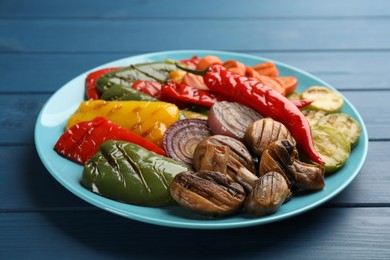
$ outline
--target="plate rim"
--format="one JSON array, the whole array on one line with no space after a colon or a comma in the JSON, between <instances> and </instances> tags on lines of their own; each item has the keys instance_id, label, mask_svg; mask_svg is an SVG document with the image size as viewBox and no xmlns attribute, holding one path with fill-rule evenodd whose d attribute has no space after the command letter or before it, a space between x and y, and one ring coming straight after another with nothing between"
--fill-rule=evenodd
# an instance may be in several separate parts
<instances>
[{"instance_id":1,"label":"plate rim","mask_svg":"<svg viewBox=\"0 0 390 260\"><path fill-rule=\"evenodd\" d=\"M266 217L256 218L249 218L244 221L235 223L215 222L181 222L170 220L164 220L141 215L133 212L124 211L106 204L106 201L114 201L97 195L85 197L85 191L81 192L63 180L54 170L48 162L40 145L39 138L40 128L43 127L40 123L43 115L50 103L59 92L72 84L75 80L85 76L89 72L105 67L112 66L111 64L120 63L132 59L137 59L141 58L145 59L156 56L171 56L183 54L188 54L189 58L195 55L216 55L231 56L261 61L269 61L273 62L277 65L296 72L304 76L314 80L333 90L339 91L335 88L321 79L305 71L282 62L260 56L236 52L213 50L172 50L168 51L154 52L135 55L115 60L102 64L82 73L65 83L52 94L41 109L37 118L34 130L34 143L40 159L48 172L64 187L69 191L83 200L99 208L127 218L146 223L170 227L198 229L222 229L239 228L265 224L278 221L298 215L317 207L333 198L346 188L357 176L360 172L366 160L368 151L368 136L366 126L359 112L346 97L341 94L351 110L353 111L362 127L362 133L359 145L362 150L362 157L356 166L354 172L339 186L328 195L316 201L298 209L282 215L270 215Z\"/></svg>"}]
</instances>

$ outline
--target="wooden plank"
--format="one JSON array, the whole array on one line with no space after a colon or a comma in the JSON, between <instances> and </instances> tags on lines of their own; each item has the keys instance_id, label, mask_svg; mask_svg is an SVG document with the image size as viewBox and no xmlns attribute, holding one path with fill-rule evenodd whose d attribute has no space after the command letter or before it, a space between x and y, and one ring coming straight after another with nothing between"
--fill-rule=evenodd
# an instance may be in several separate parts
<instances>
[{"instance_id":1,"label":"wooden plank","mask_svg":"<svg viewBox=\"0 0 390 260\"><path fill-rule=\"evenodd\" d=\"M37 117L44 104L50 96L48 95L33 95L28 94L24 95L0 95L0 109L1 113L0 122L0 133L5 134L0 137L0 144L4 145L17 144L33 144L34 133L34 129Z\"/></svg>"},{"instance_id":2,"label":"wooden plank","mask_svg":"<svg viewBox=\"0 0 390 260\"><path fill-rule=\"evenodd\" d=\"M0 53L0 65L2 78L0 76L0 91L4 93L31 92L53 92L75 77L86 71L105 63L115 60L130 56L128 53L115 54L117 53L105 54L54 54L30 54Z\"/></svg>"},{"instance_id":3,"label":"wooden plank","mask_svg":"<svg viewBox=\"0 0 390 260\"><path fill-rule=\"evenodd\" d=\"M386 188L390 185L390 180L386 169L389 169L390 165L388 158L388 150L390 146L390 142L370 142L366 161L361 171L354 181L350 184L351 185L327 204L331 206L360 205L364 204L375 205L383 204L382 205L390 206L389 201L390 189Z\"/></svg>"},{"instance_id":4,"label":"wooden plank","mask_svg":"<svg viewBox=\"0 0 390 260\"><path fill-rule=\"evenodd\" d=\"M388 243L390 236L390 208L328 208L314 210L302 215L283 221L266 225L232 230L199 230L175 229L140 223L101 211L78 211L4 214L0 214L0 253L3 259L37 258L42 259L83 259L87 258L102 259L122 258L141 259L157 259L163 258L178 259L186 258L197 259L209 258L214 259L317 259L389 259L390 253Z\"/></svg>"},{"instance_id":5,"label":"wooden plank","mask_svg":"<svg viewBox=\"0 0 390 260\"><path fill-rule=\"evenodd\" d=\"M0 212L19 211L31 211L63 208L80 208L91 207L90 205L75 196L58 183L50 174L42 164L38 156L35 146L30 145L28 146L0 146L0 169L2 169L2 173L0 176L1 197L0 195Z\"/></svg>"},{"instance_id":6,"label":"wooden plank","mask_svg":"<svg viewBox=\"0 0 390 260\"><path fill-rule=\"evenodd\" d=\"M113 53L73 53L69 54L53 53L48 54L26 53L0 53L0 66L2 73L0 80L0 92L5 93L30 92L53 92L61 86L76 76L99 65L115 60L142 53L129 53L125 52L119 53ZM359 89L390 89L390 74L386 72L390 66L390 52L295 52L291 53L287 52L244 52L246 53L279 61L304 70L322 79L337 88L342 90Z\"/></svg>"},{"instance_id":7,"label":"wooden plank","mask_svg":"<svg viewBox=\"0 0 390 260\"><path fill-rule=\"evenodd\" d=\"M128 20L74 19L66 19L62 20L54 19L0 19L0 25L0 52L105 52L109 51L124 52L130 51L137 52L145 52L178 49L212 49L246 51L262 51L339 50L388 50L390 45L390 37L388 37L388 29L390 25L390 20L385 17L377 19L367 19L361 18L332 20L326 19L241 19L237 20L223 19L210 20L206 19L187 19L183 20L169 19L132 19ZM179 21L181 26L176 26Z\"/></svg>"},{"instance_id":8,"label":"wooden plank","mask_svg":"<svg viewBox=\"0 0 390 260\"><path fill-rule=\"evenodd\" d=\"M183 18L194 17L203 18L214 17L223 18L227 17L231 18L272 17L278 17L282 19L286 17L349 17L360 16L371 17L384 16L390 14L387 1L383 0L363 1L339 1L333 0L318 4L308 0L296 0L293 4L287 0L279 0L277 5L271 0L264 1L248 0L243 4L234 0L228 0L198 1L199 4L192 4L190 9L187 2L178 0L156 1L116 0L115 3L105 1L83 0L85 1L70 0L33 2L26 0L12 1L14 0L4 0L0 2L0 17L32 17L36 18L47 17L56 17L114 18L157 17L170 18L168 17Z\"/></svg>"},{"instance_id":9,"label":"wooden plank","mask_svg":"<svg viewBox=\"0 0 390 260\"><path fill-rule=\"evenodd\" d=\"M390 119L388 114L389 108L388 101L389 103L389 92L387 91L345 91L340 92L352 103L359 112L362 117L365 124L367 128L368 135L371 140L376 139L389 139L390 137L389 125Z\"/></svg>"},{"instance_id":10,"label":"wooden plank","mask_svg":"<svg viewBox=\"0 0 390 260\"><path fill-rule=\"evenodd\" d=\"M42 164L35 150L34 146L0 146L0 169L4 170L0 177L0 188L2 196L0 196L0 212L19 211L51 210L55 209L92 207L92 206L80 200L55 181L53 177L49 174ZM351 185L343 192L326 205L329 206L346 206L356 205L360 206L377 205L389 206L390 188L390 180L386 169L390 169L390 161L386 159L388 156L389 142L371 142L366 162L361 172Z\"/></svg>"}]
</instances>

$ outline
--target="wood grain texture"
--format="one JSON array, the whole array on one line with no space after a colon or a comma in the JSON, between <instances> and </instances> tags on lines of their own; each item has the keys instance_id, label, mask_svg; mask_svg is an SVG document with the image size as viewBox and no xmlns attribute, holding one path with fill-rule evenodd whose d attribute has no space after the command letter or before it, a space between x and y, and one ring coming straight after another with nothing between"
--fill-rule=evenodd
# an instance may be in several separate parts
<instances>
[{"instance_id":1,"label":"wood grain texture","mask_svg":"<svg viewBox=\"0 0 390 260\"><path fill-rule=\"evenodd\" d=\"M14 145L33 144L34 140L34 130L37 117L43 106L50 96L51 95L35 95L31 94L19 95L0 95L0 108L1 112L0 123L0 133L4 133L4 135L0 137L0 145Z\"/></svg>"},{"instance_id":2,"label":"wood grain texture","mask_svg":"<svg viewBox=\"0 0 390 260\"><path fill-rule=\"evenodd\" d=\"M291 219L272 224L248 228L228 230L197 230L175 229L145 224L126 219L103 211L82 211L0 214L0 253L3 258L76 259L87 257L97 259L158 259L162 257L172 259L202 259L206 258L215 259L286 259L387 259L390 255L387 239L390 235L390 210L386 208L342 208L340 209L317 209ZM7 233L7 238L1 235Z\"/></svg>"},{"instance_id":3,"label":"wood grain texture","mask_svg":"<svg viewBox=\"0 0 390 260\"><path fill-rule=\"evenodd\" d=\"M49 54L33 53L0 53L0 67L2 71L2 75L0 78L0 93L39 92L53 92L68 81L82 73L93 68L115 60L140 54L140 52L114 52L110 53L77 53L69 54L53 53ZM244 53L280 61L308 72L318 77L341 90L352 90L385 89L390 90L390 74L386 72L390 66L390 52L292 52L242 52Z\"/></svg>"},{"instance_id":4,"label":"wood grain texture","mask_svg":"<svg viewBox=\"0 0 390 260\"><path fill-rule=\"evenodd\" d=\"M369 17L388 16L390 12L388 8L382 8L387 5L385 0L360 1L349 0L345 1L332 0L324 2L320 4L314 4L309 0L295 0L292 8L290 0L264 0L260 1L252 0L248 0L243 4L234 0L198 0L198 4L189 6L187 1L173 0L158 1L138 0L117 0L113 3L101 0L86 0L80 1L76 0L36 1L21 0L17 1L9 0L2 0L0 3L0 17L37 18L47 17L64 18L76 18L80 17L85 18L140 18L144 17L163 18L186 18L190 17L203 18L250 18L254 17L271 18L300 17L313 17L317 18L328 17L337 18L339 17L344 18L360 16Z\"/></svg>"},{"instance_id":5,"label":"wood grain texture","mask_svg":"<svg viewBox=\"0 0 390 260\"><path fill-rule=\"evenodd\" d=\"M390 122L388 113L384 111L389 111L389 98L390 92L386 91L361 91L363 92L355 91L342 91L341 93L350 101L359 112L362 117L365 124L367 128L369 139L374 140L374 139L379 140L383 139L390 140L390 129L389 124Z\"/></svg>"},{"instance_id":6,"label":"wood grain texture","mask_svg":"<svg viewBox=\"0 0 390 260\"><path fill-rule=\"evenodd\" d=\"M390 42L389 32L390 20L385 18L373 19L366 19L360 18L344 20L292 19L267 19L263 20L251 19L234 20L226 19L209 20L205 19L188 19L180 20L180 27L177 20L163 19L108 20L96 19L67 19L61 20L48 18L35 20L27 19L0 19L0 52L101 52L116 51L124 52L128 51L147 52L166 50L187 49L215 49L239 51L296 51L303 50L307 51L322 50L354 51L363 50L389 50Z\"/></svg>"},{"instance_id":7,"label":"wood grain texture","mask_svg":"<svg viewBox=\"0 0 390 260\"><path fill-rule=\"evenodd\" d=\"M390 146L390 117L389 113L390 83L390 9L388 0L355 1L267 0L261 1L211 0L185 1L119 0L115 1L91 0L60 0L56 1L0 0L0 259L158 259L162 258L181 259L224 259L228 258L253 259L390 259L390 188L388 151ZM287 63L314 74L340 90L357 108L366 124L370 140L367 160L357 178L340 194L320 207L298 216L267 225L231 230L198 230L176 229L146 224L121 217L97 208L83 201L61 186L48 172L40 161L34 145L34 128L38 113L51 95L68 81L85 71L109 61L137 54L177 49L204 49L233 51L257 55Z\"/></svg>"}]
</instances>

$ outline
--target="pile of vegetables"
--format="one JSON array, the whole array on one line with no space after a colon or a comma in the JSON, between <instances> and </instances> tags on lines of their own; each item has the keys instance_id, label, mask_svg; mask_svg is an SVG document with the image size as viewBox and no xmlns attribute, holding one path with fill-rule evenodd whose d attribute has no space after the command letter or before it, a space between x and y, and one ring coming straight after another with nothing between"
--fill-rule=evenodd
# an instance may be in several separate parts
<instances>
[{"instance_id":1,"label":"pile of vegetables","mask_svg":"<svg viewBox=\"0 0 390 260\"><path fill-rule=\"evenodd\" d=\"M320 190L325 186L325 177L341 168L358 142L361 128L358 122L348 115L339 112L343 105L343 98L336 92L321 86L313 86L300 93L295 92L299 81L293 76L280 76L277 67L271 61L249 66L235 60L221 61L217 56L207 56L200 58L195 56L187 60L133 64L126 67L107 68L91 72L86 79L86 99L69 119L64 133L53 147L60 155L84 166L80 183L90 191L114 200L137 205L151 206L180 205L199 214L216 217L222 217L242 211L255 216L262 216L274 213L284 203L292 199L295 194Z\"/></svg>"}]
</instances>

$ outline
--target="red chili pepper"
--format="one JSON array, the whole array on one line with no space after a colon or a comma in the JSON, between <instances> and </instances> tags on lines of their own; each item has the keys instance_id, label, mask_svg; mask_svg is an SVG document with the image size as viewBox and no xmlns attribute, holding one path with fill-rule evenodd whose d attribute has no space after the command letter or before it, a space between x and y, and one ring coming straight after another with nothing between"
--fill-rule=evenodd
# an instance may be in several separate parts
<instances>
[{"instance_id":1,"label":"red chili pepper","mask_svg":"<svg viewBox=\"0 0 390 260\"><path fill-rule=\"evenodd\" d=\"M309 105L314 101L312 100L290 100L290 102L291 102L296 106L297 106L298 109L301 109Z\"/></svg>"},{"instance_id":2,"label":"red chili pepper","mask_svg":"<svg viewBox=\"0 0 390 260\"><path fill-rule=\"evenodd\" d=\"M164 95L170 97L175 100L182 101L193 104L196 104L208 107L210 107L217 102L222 101L227 99L220 94L216 93L212 93L211 91L203 89L199 89L194 87L189 86L185 84L172 81L167 81L165 86L163 86L162 91Z\"/></svg>"},{"instance_id":3,"label":"red chili pepper","mask_svg":"<svg viewBox=\"0 0 390 260\"><path fill-rule=\"evenodd\" d=\"M81 164L85 164L87 160L91 158L98 150L101 144L108 140L118 140L127 141L141 146L148 150L164 156L166 155L165 151L147 140L129 131L102 117L97 117L91 121L87 121L81 122L71 127L63 134L61 136L55 145L54 150L63 156L71 160Z\"/></svg>"},{"instance_id":4,"label":"red chili pepper","mask_svg":"<svg viewBox=\"0 0 390 260\"><path fill-rule=\"evenodd\" d=\"M161 97L161 91L162 87L161 83L157 82L150 81L146 80L138 80L133 83L132 88L138 91L142 92L155 98L160 99Z\"/></svg>"},{"instance_id":5,"label":"red chili pepper","mask_svg":"<svg viewBox=\"0 0 390 260\"><path fill-rule=\"evenodd\" d=\"M95 100L100 98L100 94L97 89L96 86L96 84L99 78L103 75L112 71L120 69L120 67L116 67L114 68L107 68L94 71L87 75L86 82L86 93L87 99L93 99Z\"/></svg>"},{"instance_id":6,"label":"red chili pepper","mask_svg":"<svg viewBox=\"0 0 390 260\"><path fill-rule=\"evenodd\" d=\"M247 77L232 73L220 65L212 65L205 71L204 78L205 85L211 90L229 96L238 100L246 105L251 107L264 116L270 117L284 124L289 130L297 142L302 151L314 162L324 165L324 162L318 154L314 147L310 126L306 118L297 107L289 100L276 91L269 87L262 84L256 80L251 79Z\"/></svg>"}]
</instances>

